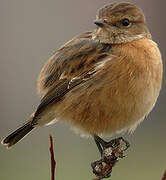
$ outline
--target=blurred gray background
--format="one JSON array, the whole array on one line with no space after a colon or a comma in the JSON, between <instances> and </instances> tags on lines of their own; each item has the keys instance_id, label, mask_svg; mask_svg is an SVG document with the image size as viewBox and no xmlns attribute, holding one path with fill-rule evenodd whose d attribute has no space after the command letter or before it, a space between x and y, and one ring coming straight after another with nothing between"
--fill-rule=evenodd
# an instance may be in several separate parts
<instances>
[{"instance_id":1,"label":"blurred gray background","mask_svg":"<svg viewBox=\"0 0 166 180\"><path fill-rule=\"evenodd\" d=\"M24 122L33 111L38 104L40 99L36 92L36 79L44 63L58 47L76 35L96 27L93 23L97 9L107 3L115 2L111 0L12 0L0 0L0 81L1 85L0 92L0 137L1 139ZM57 179L63 180L70 179L80 179L78 180L92 179L93 176L91 171L90 162L99 158L99 154L92 139L85 139L80 137L72 132L68 125L59 123L55 125L39 129L33 132L25 139L8 151L4 147L0 146L0 179L7 180L16 180L20 179L29 180L44 179L42 180L50 179L50 168L49 139L48 134L52 134L55 142L55 153L57 164L56 173ZM125 136L131 143L131 148L127 153L128 157L120 161L113 170L112 177L113 180L133 180L148 179L155 180L160 179L166 167L166 117L166 111L165 107L166 101L165 86L166 80L164 75L163 87L156 105L153 111L148 117L137 129L134 134ZM158 43L163 57L163 62L165 66L166 48L166 41L165 36L166 30L165 9L166 1L162 0L132 0L136 4L144 10L149 28L153 36L153 40Z\"/></svg>"}]
</instances>

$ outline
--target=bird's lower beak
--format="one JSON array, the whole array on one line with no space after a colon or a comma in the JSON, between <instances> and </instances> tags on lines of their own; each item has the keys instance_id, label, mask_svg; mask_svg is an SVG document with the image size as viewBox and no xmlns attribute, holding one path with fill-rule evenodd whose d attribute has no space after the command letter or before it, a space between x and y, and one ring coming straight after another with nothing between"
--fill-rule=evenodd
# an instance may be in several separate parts
<instances>
[{"instance_id":1,"label":"bird's lower beak","mask_svg":"<svg viewBox=\"0 0 166 180\"><path fill-rule=\"evenodd\" d=\"M103 20L95 20L94 23L95 24L99 27L102 27L106 25L105 21Z\"/></svg>"}]
</instances>

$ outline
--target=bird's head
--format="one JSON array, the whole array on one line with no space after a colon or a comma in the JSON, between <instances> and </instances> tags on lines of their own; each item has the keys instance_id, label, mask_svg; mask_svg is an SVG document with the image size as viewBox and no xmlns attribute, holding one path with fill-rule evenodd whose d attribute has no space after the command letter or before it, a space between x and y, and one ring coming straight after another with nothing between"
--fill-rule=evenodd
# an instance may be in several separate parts
<instances>
[{"instance_id":1,"label":"bird's head","mask_svg":"<svg viewBox=\"0 0 166 180\"><path fill-rule=\"evenodd\" d=\"M120 2L122 3L115 3L108 5L104 6L103 8L99 9L96 20L94 22L97 26L97 28L94 34L94 39L98 40L103 43L115 44L119 44L133 41L134 40L146 37L150 39L152 37L151 36L148 29L146 25L145 18L141 9L130 3L124 2Z\"/></svg>"}]
</instances>

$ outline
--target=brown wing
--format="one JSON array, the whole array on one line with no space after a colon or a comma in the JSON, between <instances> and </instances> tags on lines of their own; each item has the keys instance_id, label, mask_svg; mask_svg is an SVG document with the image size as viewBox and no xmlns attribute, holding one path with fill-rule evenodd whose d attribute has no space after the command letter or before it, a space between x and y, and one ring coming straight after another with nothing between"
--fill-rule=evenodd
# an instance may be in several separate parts
<instances>
[{"instance_id":1,"label":"brown wing","mask_svg":"<svg viewBox=\"0 0 166 180\"><path fill-rule=\"evenodd\" d=\"M35 120L38 115L49 105L57 102L63 98L65 94L75 87L87 81L93 77L93 75L97 73L98 71L95 67L78 77L70 79L65 79L59 80L59 83L54 86L52 86L42 99L40 104L37 109L34 115L33 123L35 124Z\"/></svg>"},{"instance_id":2,"label":"brown wing","mask_svg":"<svg viewBox=\"0 0 166 180\"><path fill-rule=\"evenodd\" d=\"M88 32L79 36L78 36L72 40L67 43L62 47L47 61L42 70L39 76L38 83L38 89L39 93L44 94L40 104L37 109L35 113L36 118L49 104L54 103L58 101L63 98L65 94L75 87L84 82L92 78L94 74L98 71L99 62L101 62L111 53L107 51L111 50L111 46L106 44L102 44L96 41L92 40L91 36L91 32ZM35 117L34 122L35 124Z\"/></svg>"},{"instance_id":3,"label":"brown wing","mask_svg":"<svg viewBox=\"0 0 166 180\"><path fill-rule=\"evenodd\" d=\"M59 86L58 85L60 81L61 83L61 79L69 79L80 76L80 74L83 74L94 66L94 64L103 60L103 58L107 56L108 50L112 47L109 45L105 44L101 44L100 42L92 40L92 32L88 32L76 37L68 42L58 50L55 53L52 57L50 57L42 69L38 79L38 85L37 83L38 92L43 95L44 95L48 92L50 88Z\"/></svg>"}]
</instances>

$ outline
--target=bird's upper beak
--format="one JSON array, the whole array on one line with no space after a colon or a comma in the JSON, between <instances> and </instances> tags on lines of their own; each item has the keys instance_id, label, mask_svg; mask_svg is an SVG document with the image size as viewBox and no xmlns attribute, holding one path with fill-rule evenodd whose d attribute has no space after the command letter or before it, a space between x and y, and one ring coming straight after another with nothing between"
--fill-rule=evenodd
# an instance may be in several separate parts
<instances>
[{"instance_id":1,"label":"bird's upper beak","mask_svg":"<svg viewBox=\"0 0 166 180\"><path fill-rule=\"evenodd\" d=\"M94 23L95 24L99 27L102 27L108 24L103 20L95 20Z\"/></svg>"}]
</instances>

